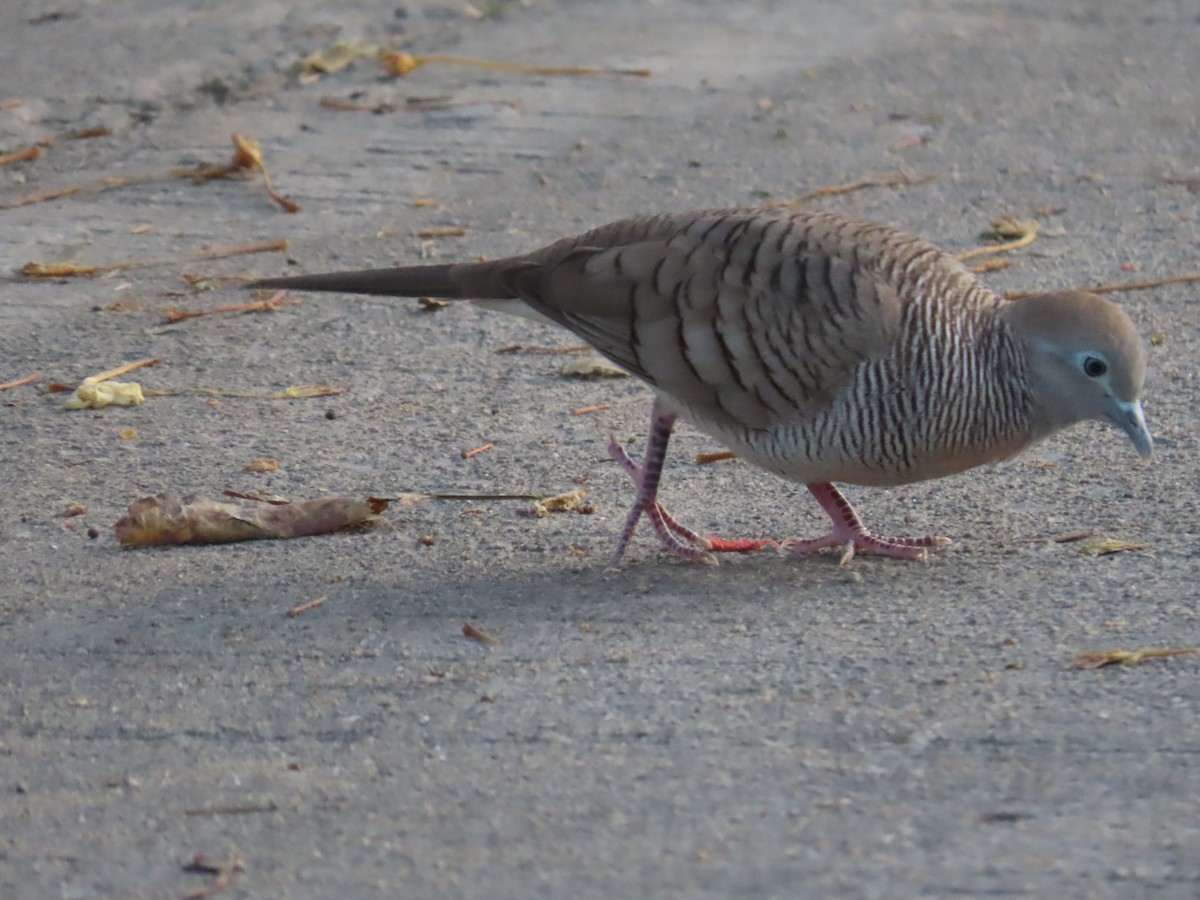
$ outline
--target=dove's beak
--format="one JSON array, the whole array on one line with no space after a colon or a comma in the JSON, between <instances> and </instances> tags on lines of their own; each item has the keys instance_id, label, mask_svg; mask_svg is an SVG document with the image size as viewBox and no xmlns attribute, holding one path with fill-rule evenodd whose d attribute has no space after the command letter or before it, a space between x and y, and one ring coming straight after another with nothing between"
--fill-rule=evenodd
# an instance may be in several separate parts
<instances>
[{"instance_id":1,"label":"dove's beak","mask_svg":"<svg viewBox=\"0 0 1200 900\"><path fill-rule=\"evenodd\" d=\"M1147 426L1141 401L1114 401L1112 411L1107 415L1108 419L1127 434L1141 456L1148 457L1152 454L1153 446L1153 441Z\"/></svg>"}]
</instances>

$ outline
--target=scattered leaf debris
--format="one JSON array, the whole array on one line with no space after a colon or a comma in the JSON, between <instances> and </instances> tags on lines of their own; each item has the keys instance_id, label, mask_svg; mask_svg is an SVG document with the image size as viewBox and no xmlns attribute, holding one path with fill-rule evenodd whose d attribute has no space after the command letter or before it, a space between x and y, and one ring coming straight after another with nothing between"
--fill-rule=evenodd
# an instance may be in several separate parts
<instances>
[{"instance_id":1,"label":"scattered leaf debris","mask_svg":"<svg viewBox=\"0 0 1200 900\"><path fill-rule=\"evenodd\" d=\"M465 637L483 644L491 646L495 646L501 643L500 638L489 633L479 628L471 623L467 622L462 627L462 633Z\"/></svg>"},{"instance_id":2,"label":"scattered leaf debris","mask_svg":"<svg viewBox=\"0 0 1200 900\"><path fill-rule=\"evenodd\" d=\"M1163 659L1190 654L1200 653L1200 647L1178 647L1174 648L1149 648L1132 651L1117 649L1081 651L1071 661L1071 668L1085 670L1101 668L1114 665L1135 666L1149 660Z\"/></svg>"},{"instance_id":3,"label":"scattered leaf debris","mask_svg":"<svg viewBox=\"0 0 1200 900\"><path fill-rule=\"evenodd\" d=\"M236 133L231 135L235 150L230 162L225 164L205 162L189 167L175 167L164 172L139 175L106 177L99 180L42 193L27 195L5 203L0 203L0 210L16 208L66 197L103 192L115 188L182 179L189 179L196 184L214 180L244 177L248 171L256 171L262 175L269 196L288 213L299 212L299 206L276 192L270 183L262 158L261 148L254 138Z\"/></svg>"},{"instance_id":4,"label":"scattered leaf debris","mask_svg":"<svg viewBox=\"0 0 1200 900\"><path fill-rule=\"evenodd\" d=\"M549 76L617 76L650 77L650 69L640 68L631 69L588 67L552 67L524 65L476 58L437 54L413 55L403 51L386 50L378 54L379 64L390 77L405 77L421 66L431 63L442 63L474 67L509 73Z\"/></svg>"},{"instance_id":5,"label":"scattered leaf debris","mask_svg":"<svg viewBox=\"0 0 1200 900\"><path fill-rule=\"evenodd\" d=\"M377 498L356 499L343 497L280 503L266 502L243 497L218 501L190 495L178 498L166 492L135 501L114 526L118 540L124 547L140 547L203 543L221 543L261 539L284 539L328 533L368 522L378 517L390 505L388 500Z\"/></svg>"}]
</instances>

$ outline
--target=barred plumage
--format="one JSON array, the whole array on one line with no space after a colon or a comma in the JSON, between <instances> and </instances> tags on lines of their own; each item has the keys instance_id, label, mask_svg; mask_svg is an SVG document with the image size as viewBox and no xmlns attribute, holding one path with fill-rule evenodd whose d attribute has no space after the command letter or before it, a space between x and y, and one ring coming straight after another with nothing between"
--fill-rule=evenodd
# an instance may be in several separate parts
<instances>
[{"instance_id":1,"label":"barred plumage","mask_svg":"<svg viewBox=\"0 0 1200 900\"><path fill-rule=\"evenodd\" d=\"M657 393L646 460L639 468L615 444L609 449L634 476L640 490L612 562L618 564L640 515L646 514L665 545L684 557L709 559L706 550L741 549L745 544L702 539L673 520L656 500L662 460L674 418L682 416L758 466L806 485L835 522L832 533L815 541L790 541L798 553L830 546L916 559L944 538L888 539L869 534L831 481L886 486L939 477L1011 456L1056 430L1086 418L1107 418L1124 429L1144 456L1152 447L1139 400L1146 368L1144 349L1129 318L1106 299L1074 291L1005 303L953 258L930 243L880 224L831 213L747 208L624 219L522 256L492 261L269 279L256 286L474 300L490 308L526 307L578 334L611 360L653 386Z\"/></svg>"}]
</instances>

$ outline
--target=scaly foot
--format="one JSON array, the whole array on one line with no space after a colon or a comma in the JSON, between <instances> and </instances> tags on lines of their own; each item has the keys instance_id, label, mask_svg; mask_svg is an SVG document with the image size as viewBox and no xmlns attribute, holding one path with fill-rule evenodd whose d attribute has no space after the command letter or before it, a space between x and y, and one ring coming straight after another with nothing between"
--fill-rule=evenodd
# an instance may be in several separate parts
<instances>
[{"instance_id":1,"label":"scaly foot","mask_svg":"<svg viewBox=\"0 0 1200 900\"><path fill-rule=\"evenodd\" d=\"M899 538L878 536L867 530L849 503L836 487L828 483L815 483L807 485L810 492L830 517L834 526L828 534L816 539L788 539L782 542L781 550L797 554L813 553L828 548L842 549L839 565L847 565L858 552L876 555L918 561L927 560L927 549L945 546L951 543L948 538L930 535L918 538Z\"/></svg>"}]
</instances>

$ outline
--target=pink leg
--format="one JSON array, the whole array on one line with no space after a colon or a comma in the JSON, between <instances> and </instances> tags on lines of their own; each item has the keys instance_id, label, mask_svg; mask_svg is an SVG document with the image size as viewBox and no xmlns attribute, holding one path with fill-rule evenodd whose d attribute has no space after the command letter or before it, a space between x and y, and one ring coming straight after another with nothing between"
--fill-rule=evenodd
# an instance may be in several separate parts
<instances>
[{"instance_id":1,"label":"pink leg","mask_svg":"<svg viewBox=\"0 0 1200 900\"><path fill-rule=\"evenodd\" d=\"M715 538L706 539L684 526L668 513L656 496L668 443L675 416L667 411L656 401L652 413L652 421L643 464L638 466L615 439L611 440L608 448L610 456L629 472L638 489L638 495L629 513L617 546L609 565L612 570L618 568L640 517L645 514L665 548L680 557L711 564L715 562L709 552L740 552L762 549L766 546L778 546L775 542L745 539L731 541Z\"/></svg>"},{"instance_id":2,"label":"pink leg","mask_svg":"<svg viewBox=\"0 0 1200 900\"><path fill-rule=\"evenodd\" d=\"M815 552L827 548L838 548L842 550L840 565L847 565L857 552L911 560L923 561L928 557L926 548L946 546L951 543L950 539L931 535L919 538L898 538L877 536L867 530L847 500L835 486L829 483L811 483L807 488L831 519L834 526L829 533L819 538L809 540L789 539L782 543L783 549L798 554Z\"/></svg>"}]
</instances>

